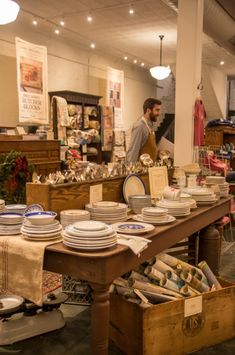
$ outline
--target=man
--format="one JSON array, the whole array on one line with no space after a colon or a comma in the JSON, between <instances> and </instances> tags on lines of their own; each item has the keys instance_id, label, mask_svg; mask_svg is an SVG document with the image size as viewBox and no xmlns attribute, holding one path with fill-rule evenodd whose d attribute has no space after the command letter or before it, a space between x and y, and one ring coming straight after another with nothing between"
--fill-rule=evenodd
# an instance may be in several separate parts
<instances>
[{"instance_id":1,"label":"man","mask_svg":"<svg viewBox=\"0 0 235 355\"><path fill-rule=\"evenodd\" d=\"M127 162L138 162L140 155L145 153L149 154L152 160L155 161L157 157L157 148L155 134L154 130L153 123L157 121L157 118L160 114L161 105L161 101L153 98L149 98L144 101L143 107L143 116L137 120L132 129L131 136L130 145L126 157Z\"/></svg>"}]
</instances>

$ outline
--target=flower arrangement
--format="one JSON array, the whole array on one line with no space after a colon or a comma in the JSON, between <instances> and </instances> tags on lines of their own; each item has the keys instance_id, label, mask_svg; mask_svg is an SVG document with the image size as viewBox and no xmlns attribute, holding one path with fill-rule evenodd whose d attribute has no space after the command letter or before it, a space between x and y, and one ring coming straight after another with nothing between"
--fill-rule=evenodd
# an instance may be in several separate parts
<instances>
[{"instance_id":1,"label":"flower arrangement","mask_svg":"<svg viewBox=\"0 0 235 355\"><path fill-rule=\"evenodd\" d=\"M32 181L31 180L33 169L33 165L29 164L26 157L20 152L12 151L6 154L0 155L0 198L5 200L6 204L17 203L25 203L26 197L26 182Z\"/></svg>"}]
</instances>

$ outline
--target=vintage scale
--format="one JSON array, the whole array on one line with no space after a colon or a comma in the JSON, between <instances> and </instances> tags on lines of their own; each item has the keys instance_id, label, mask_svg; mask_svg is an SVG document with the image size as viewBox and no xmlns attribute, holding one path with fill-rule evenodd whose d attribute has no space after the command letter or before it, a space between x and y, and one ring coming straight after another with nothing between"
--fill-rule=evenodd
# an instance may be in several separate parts
<instances>
[{"instance_id":1,"label":"vintage scale","mask_svg":"<svg viewBox=\"0 0 235 355\"><path fill-rule=\"evenodd\" d=\"M24 300L22 297L14 295L4 295L0 296L0 345L8 345L35 336L61 328L66 324L62 313L59 309L60 305L67 300L68 296L64 293L60 293L56 294L50 293L44 301L41 308L33 303Z\"/></svg>"}]
</instances>

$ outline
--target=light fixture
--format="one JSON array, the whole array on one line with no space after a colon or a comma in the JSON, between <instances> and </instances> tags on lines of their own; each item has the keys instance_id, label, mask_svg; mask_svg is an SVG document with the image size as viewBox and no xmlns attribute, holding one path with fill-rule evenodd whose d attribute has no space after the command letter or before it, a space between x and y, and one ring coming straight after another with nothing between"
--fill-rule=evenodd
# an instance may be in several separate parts
<instances>
[{"instance_id":1,"label":"light fixture","mask_svg":"<svg viewBox=\"0 0 235 355\"><path fill-rule=\"evenodd\" d=\"M224 61L222 61L221 60L220 65L224 65Z\"/></svg>"},{"instance_id":2,"label":"light fixture","mask_svg":"<svg viewBox=\"0 0 235 355\"><path fill-rule=\"evenodd\" d=\"M87 20L88 22L92 22L93 18L90 13L89 15L88 13Z\"/></svg>"},{"instance_id":3,"label":"light fixture","mask_svg":"<svg viewBox=\"0 0 235 355\"><path fill-rule=\"evenodd\" d=\"M59 29L55 29L54 32L57 36L58 35L60 34L60 30Z\"/></svg>"},{"instance_id":4,"label":"light fixture","mask_svg":"<svg viewBox=\"0 0 235 355\"><path fill-rule=\"evenodd\" d=\"M32 22L33 25L36 26L38 25L38 21L35 19L33 19Z\"/></svg>"},{"instance_id":5,"label":"light fixture","mask_svg":"<svg viewBox=\"0 0 235 355\"><path fill-rule=\"evenodd\" d=\"M124 56L124 60L127 60L129 58L126 56Z\"/></svg>"},{"instance_id":6,"label":"light fixture","mask_svg":"<svg viewBox=\"0 0 235 355\"><path fill-rule=\"evenodd\" d=\"M4 25L12 22L16 20L18 13L20 9L19 5L14 1L10 0L1 0L0 3L0 25Z\"/></svg>"},{"instance_id":7,"label":"light fixture","mask_svg":"<svg viewBox=\"0 0 235 355\"><path fill-rule=\"evenodd\" d=\"M141 66L144 67L145 63L143 62L142 61Z\"/></svg>"},{"instance_id":8,"label":"light fixture","mask_svg":"<svg viewBox=\"0 0 235 355\"><path fill-rule=\"evenodd\" d=\"M130 15L133 15L134 13L135 12L133 7L131 6L133 5L130 5L129 12Z\"/></svg>"},{"instance_id":9,"label":"light fixture","mask_svg":"<svg viewBox=\"0 0 235 355\"><path fill-rule=\"evenodd\" d=\"M162 41L164 37L164 35L159 35L160 41L160 62L159 66L157 66L150 68L150 70L151 76L158 80L162 80L168 77L171 71L169 67L162 66Z\"/></svg>"},{"instance_id":10,"label":"light fixture","mask_svg":"<svg viewBox=\"0 0 235 355\"><path fill-rule=\"evenodd\" d=\"M95 43L93 41L90 45L90 46L93 50L95 47Z\"/></svg>"},{"instance_id":11,"label":"light fixture","mask_svg":"<svg viewBox=\"0 0 235 355\"><path fill-rule=\"evenodd\" d=\"M61 19L60 24L63 28L65 25L65 24L64 20L62 20Z\"/></svg>"},{"instance_id":12,"label":"light fixture","mask_svg":"<svg viewBox=\"0 0 235 355\"><path fill-rule=\"evenodd\" d=\"M135 59L133 60L134 64L137 64L137 60Z\"/></svg>"}]
</instances>

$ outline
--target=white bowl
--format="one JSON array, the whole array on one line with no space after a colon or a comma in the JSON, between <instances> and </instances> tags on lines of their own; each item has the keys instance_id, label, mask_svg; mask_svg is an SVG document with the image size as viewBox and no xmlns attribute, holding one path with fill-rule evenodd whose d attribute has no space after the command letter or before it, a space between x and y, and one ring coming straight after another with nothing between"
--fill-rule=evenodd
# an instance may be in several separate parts
<instances>
[{"instance_id":1,"label":"white bowl","mask_svg":"<svg viewBox=\"0 0 235 355\"><path fill-rule=\"evenodd\" d=\"M57 215L57 213L50 211L39 211L41 212L36 212L26 213L25 216L27 220L31 223L35 225L47 225L53 222L55 218Z\"/></svg>"}]
</instances>

